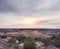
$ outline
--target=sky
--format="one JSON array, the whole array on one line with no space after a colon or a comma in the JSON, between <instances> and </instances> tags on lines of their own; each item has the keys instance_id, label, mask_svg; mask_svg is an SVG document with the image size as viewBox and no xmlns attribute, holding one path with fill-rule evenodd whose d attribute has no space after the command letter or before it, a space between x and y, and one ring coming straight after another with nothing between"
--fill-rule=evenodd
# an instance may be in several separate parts
<instances>
[{"instance_id":1,"label":"sky","mask_svg":"<svg viewBox=\"0 0 60 49\"><path fill-rule=\"evenodd\" d=\"M55 28L59 29L60 27L60 0L0 0L0 28Z\"/></svg>"}]
</instances>

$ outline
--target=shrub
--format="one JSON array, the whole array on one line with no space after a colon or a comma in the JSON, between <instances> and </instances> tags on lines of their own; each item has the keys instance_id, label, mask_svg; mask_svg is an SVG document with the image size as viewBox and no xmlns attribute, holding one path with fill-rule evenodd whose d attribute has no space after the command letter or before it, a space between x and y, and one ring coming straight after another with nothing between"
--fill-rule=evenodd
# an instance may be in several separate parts
<instances>
[{"instance_id":1,"label":"shrub","mask_svg":"<svg viewBox=\"0 0 60 49\"><path fill-rule=\"evenodd\" d=\"M27 38L23 36L19 36L17 37L16 37L18 41L25 42L23 41Z\"/></svg>"},{"instance_id":2,"label":"shrub","mask_svg":"<svg viewBox=\"0 0 60 49\"><path fill-rule=\"evenodd\" d=\"M24 45L24 49L36 49L36 47L35 40L33 38L29 38L25 41Z\"/></svg>"},{"instance_id":3,"label":"shrub","mask_svg":"<svg viewBox=\"0 0 60 49\"><path fill-rule=\"evenodd\" d=\"M53 42L53 43L56 47L60 47L60 38L56 38Z\"/></svg>"}]
</instances>

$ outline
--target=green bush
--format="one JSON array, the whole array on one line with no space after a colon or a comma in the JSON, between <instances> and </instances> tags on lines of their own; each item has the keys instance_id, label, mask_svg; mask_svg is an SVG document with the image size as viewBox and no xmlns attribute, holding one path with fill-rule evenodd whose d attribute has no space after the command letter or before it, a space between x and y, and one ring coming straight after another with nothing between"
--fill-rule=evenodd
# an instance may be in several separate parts
<instances>
[{"instance_id":1,"label":"green bush","mask_svg":"<svg viewBox=\"0 0 60 49\"><path fill-rule=\"evenodd\" d=\"M56 47L60 47L60 38L56 38L53 42L53 43Z\"/></svg>"},{"instance_id":2,"label":"green bush","mask_svg":"<svg viewBox=\"0 0 60 49\"><path fill-rule=\"evenodd\" d=\"M19 46L17 44L15 47L14 45L14 49L19 49Z\"/></svg>"},{"instance_id":3,"label":"green bush","mask_svg":"<svg viewBox=\"0 0 60 49\"><path fill-rule=\"evenodd\" d=\"M13 38L9 39L8 43L12 45L12 44L16 44L16 37L11 37Z\"/></svg>"},{"instance_id":4,"label":"green bush","mask_svg":"<svg viewBox=\"0 0 60 49\"><path fill-rule=\"evenodd\" d=\"M15 38L18 39L16 40L23 42L25 42L23 41L27 38L23 36L19 36Z\"/></svg>"},{"instance_id":5,"label":"green bush","mask_svg":"<svg viewBox=\"0 0 60 49\"><path fill-rule=\"evenodd\" d=\"M29 38L25 41L24 45L24 49L36 49L36 47L35 40L33 38Z\"/></svg>"},{"instance_id":6,"label":"green bush","mask_svg":"<svg viewBox=\"0 0 60 49\"><path fill-rule=\"evenodd\" d=\"M52 38L44 38L39 37L35 38L36 41L40 41L44 43L46 47L47 46L49 45L52 44Z\"/></svg>"}]
</instances>

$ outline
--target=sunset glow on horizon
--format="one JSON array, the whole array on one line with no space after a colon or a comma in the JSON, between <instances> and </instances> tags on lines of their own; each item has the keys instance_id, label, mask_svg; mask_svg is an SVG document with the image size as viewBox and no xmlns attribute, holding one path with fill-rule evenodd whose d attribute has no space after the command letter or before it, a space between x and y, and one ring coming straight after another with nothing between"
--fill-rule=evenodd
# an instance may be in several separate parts
<instances>
[{"instance_id":1,"label":"sunset glow on horizon","mask_svg":"<svg viewBox=\"0 0 60 49\"><path fill-rule=\"evenodd\" d=\"M23 24L28 25L35 25L35 24L37 20L33 18L24 18L22 21Z\"/></svg>"}]
</instances>

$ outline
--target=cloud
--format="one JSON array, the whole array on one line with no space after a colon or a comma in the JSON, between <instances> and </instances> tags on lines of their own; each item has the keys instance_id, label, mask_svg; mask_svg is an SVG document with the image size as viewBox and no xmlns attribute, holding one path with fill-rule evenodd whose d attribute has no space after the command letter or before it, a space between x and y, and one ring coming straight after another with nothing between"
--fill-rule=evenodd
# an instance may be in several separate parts
<instances>
[{"instance_id":1,"label":"cloud","mask_svg":"<svg viewBox=\"0 0 60 49\"><path fill-rule=\"evenodd\" d=\"M49 28L59 28L60 24L60 0L0 0L0 27L37 27L44 28L42 27ZM38 20L37 24L33 26L29 26L21 25L20 21L21 23L21 18L27 18L25 17L29 17L36 18ZM19 20L19 21L18 22L18 20ZM17 21L17 22L16 23L16 21ZM19 23L20 23L20 24L19 25Z\"/></svg>"},{"instance_id":2,"label":"cloud","mask_svg":"<svg viewBox=\"0 0 60 49\"><path fill-rule=\"evenodd\" d=\"M11 7L7 1L9 0L0 0L0 12L11 12L15 11L15 10L12 6Z\"/></svg>"},{"instance_id":3,"label":"cloud","mask_svg":"<svg viewBox=\"0 0 60 49\"><path fill-rule=\"evenodd\" d=\"M12 16L9 18L9 17L8 18L5 18L1 20L0 18L0 29L2 27L3 28L3 27L8 27L8 28L21 28L21 27L24 28L25 27L25 28L35 28L36 27L36 28L59 28L60 25L60 18L59 18L59 15L57 16L57 15L53 15L53 16L42 16L42 17L28 17L26 16L26 17L23 16L23 17L18 17L18 18L16 17L16 18L12 17L13 15L6 15L6 16ZM34 25L26 25L23 23L22 22L24 19L26 19L26 18L34 18L36 20L36 23ZM12 17L12 18L11 17ZM27 20L28 21L28 20Z\"/></svg>"},{"instance_id":4,"label":"cloud","mask_svg":"<svg viewBox=\"0 0 60 49\"><path fill-rule=\"evenodd\" d=\"M60 11L60 0L33 0L35 1L31 0L0 0L0 12L16 12L17 14L24 15L31 15L38 14L36 15L41 14L43 15L45 12L45 14L53 12L57 12Z\"/></svg>"}]
</instances>

